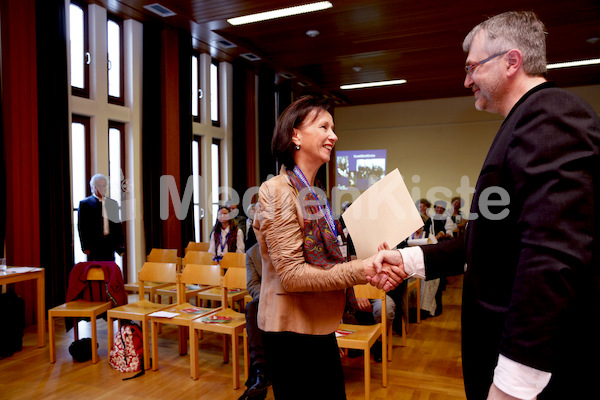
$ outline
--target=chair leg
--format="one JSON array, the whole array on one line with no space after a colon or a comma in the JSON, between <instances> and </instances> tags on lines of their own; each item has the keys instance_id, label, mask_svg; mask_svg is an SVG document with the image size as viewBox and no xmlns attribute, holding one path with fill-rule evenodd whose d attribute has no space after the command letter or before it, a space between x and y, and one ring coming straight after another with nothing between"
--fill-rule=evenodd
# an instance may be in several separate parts
<instances>
[{"instance_id":1,"label":"chair leg","mask_svg":"<svg viewBox=\"0 0 600 400\"><path fill-rule=\"evenodd\" d=\"M421 299L420 295L421 289L421 280L419 279L417 279L416 291L417 301L417 323L420 324L421 322L420 303L421 305L420 299Z\"/></svg>"},{"instance_id":2,"label":"chair leg","mask_svg":"<svg viewBox=\"0 0 600 400\"><path fill-rule=\"evenodd\" d=\"M150 338L148 324L148 320L142 320L142 327L143 345L144 367L145 371L151 368L150 345L149 346Z\"/></svg>"},{"instance_id":3,"label":"chair leg","mask_svg":"<svg viewBox=\"0 0 600 400\"><path fill-rule=\"evenodd\" d=\"M392 362L393 344L393 333L392 324L388 324L390 325L387 328L388 334L387 332L387 336L388 348L387 346L388 361Z\"/></svg>"},{"instance_id":4,"label":"chair leg","mask_svg":"<svg viewBox=\"0 0 600 400\"><path fill-rule=\"evenodd\" d=\"M370 396L370 381L371 377L370 368L371 367L370 350L368 346L367 345L367 349L364 350L364 372L365 378L364 376L365 382L365 400L369 400Z\"/></svg>"},{"instance_id":5,"label":"chair leg","mask_svg":"<svg viewBox=\"0 0 600 400\"><path fill-rule=\"evenodd\" d=\"M73 318L74 320L73 326L74 332L74 339L75 341L79 340L78 326L78 322L77 318Z\"/></svg>"},{"instance_id":6,"label":"chair leg","mask_svg":"<svg viewBox=\"0 0 600 400\"><path fill-rule=\"evenodd\" d=\"M186 355L187 353L187 336L188 330L184 328L186 327L180 326L178 327L179 339L179 354L182 355Z\"/></svg>"},{"instance_id":7,"label":"chair leg","mask_svg":"<svg viewBox=\"0 0 600 400\"><path fill-rule=\"evenodd\" d=\"M247 331L244 327L243 334L243 340L244 362L244 379L247 380L249 376L249 355L248 338Z\"/></svg>"},{"instance_id":8,"label":"chair leg","mask_svg":"<svg viewBox=\"0 0 600 400\"><path fill-rule=\"evenodd\" d=\"M113 346L113 327L114 321L112 317L107 313L107 330L108 342L108 346L109 356Z\"/></svg>"},{"instance_id":9,"label":"chair leg","mask_svg":"<svg viewBox=\"0 0 600 400\"><path fill-rule=\"evenodd\" d=\"M92 339L91 337L92 355L92 363L95 363L94 364L98 362L97 343L96 319L95 315L90 318L91 320L91 333Z\"/></svg>"},{"instance_id":10,"label":"chair leg","mask_svg":"<svg viewBox=\"0 0 600 400\"><path fill-rule=\"evenodd\" d=\"M229 361L229 346L227 342L227 338L225 334L222 335L223 347L223 361L224 363L228 363Z\"/></svg>"},{"instance_id":11,"label":"chair leg","mask_svg":"<svg viewBox=\"0 0 600 400\"><path fill-rule=\"evenodd\" d=\"M405 319L403 316L401 321L402 327L401 325L402 333L402 346L405 347L406 345L406 339L407 331Z\"/></svg>"},{"instance_id":12,"label":"chair leg","mask_svg":"<svg viewBox=\"0 0 600 400\"><path fill-rule=\"evenodd\" d=\"M152 370L157 370L158 368L158 349L157 340L158 332L157 332L159 324L151 320L152 345Z\"/></svg>"},{"instance_id":13,"label":"chair leg","mask_svg":"<svg viewBox=\"0 0 600 400\"><path fill-rule=\"evenodd\" d=\"M232 353L233 371L233 389L237 389L240 387L239 372L239 339L237 334L233 333L231 336Z\"/></svg>"},{"instance_id":14,"label":"chair leg","mask_svg":"<svg viewBox=\"0 0 600 400\"><path fill-rule=\"evenodd\" d=\"M190 332L189 336L190 338L190 371L192 379L197 380L199 379L199 358L198 354L199 350L198 340L199 340L198 334L198 330L190 326L189 330Z\"/></svg>"},{"instance_id":15,"label":"chair leg","mask_svg":"<svg viewBox=\"0 0 600 400\"><path fill-rule=\"evenodd\" d=\"M49 313L48 319L49 335L49 347L50 359L50 363L55 363L56 361L55 335L55 331L54 320L53 316Z\"/></svg>"}]
</instances>

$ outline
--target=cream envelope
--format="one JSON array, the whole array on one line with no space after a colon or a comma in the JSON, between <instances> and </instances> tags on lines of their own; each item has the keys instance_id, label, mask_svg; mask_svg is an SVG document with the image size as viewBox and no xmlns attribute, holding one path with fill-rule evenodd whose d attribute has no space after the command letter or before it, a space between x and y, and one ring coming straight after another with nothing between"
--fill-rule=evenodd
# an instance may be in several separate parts
<instances>
[{"instance_id":1,"label":"cream envelope","mask_svg":"<svg viewBox=\"0 0 600 400\"><path fill-rule=\"evenodd\" d=\"M359 259L367 258L377 252L377 246L385 241L389 246L395 246L401 242L418 229L423 226L423 221L412 199L401 175L396 168L364 192L342 215Z\"/></svg>"}]
</instances>

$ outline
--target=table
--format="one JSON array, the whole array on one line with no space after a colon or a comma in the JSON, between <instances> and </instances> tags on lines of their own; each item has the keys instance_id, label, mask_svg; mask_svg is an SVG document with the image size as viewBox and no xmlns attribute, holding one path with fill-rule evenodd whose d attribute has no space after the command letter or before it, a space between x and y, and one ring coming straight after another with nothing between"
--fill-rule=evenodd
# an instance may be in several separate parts
<instances>
[{"instance_id":1,"label":"table","mask_svg":"<svg viewBox=\"0 0 600 400\"><path fill-rule=\"evenodd\" d=\"M0 285L3 285L31 280L36 280L37 290L37 319L38 341L38 347L45 347L45 341L45 270L41 268L11 267L7 267L7 271L0 274Z\"/></svg>"}]
</instances>

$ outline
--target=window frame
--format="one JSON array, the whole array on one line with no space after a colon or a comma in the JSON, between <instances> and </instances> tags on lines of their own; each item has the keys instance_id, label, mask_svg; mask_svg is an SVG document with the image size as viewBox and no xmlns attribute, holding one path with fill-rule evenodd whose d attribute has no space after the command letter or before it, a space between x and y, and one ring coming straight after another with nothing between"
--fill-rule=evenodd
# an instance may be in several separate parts
<instances>
[{"instance_id":1,"label":"window frame","mask_svg":"<svg viewBox=\"0 0 600 400\"><path fill-rule=\"evenodd\" d=\"M84 196L86 197L92 194L89 184L91 177L91 118L76 114L72 114L70 130L70 134L72 135L72 127L74 123L78 123L84 125L85 141L85 183L84 181L85 189ZM74 260L77 260L77 252L81 250L81 243L79 238L78 225L75 214L76 212L78 214L79 209L76 205L75 199L72 199L72 222L74 235L77 235L77 239L74 238L73 243L73 254ZM73 166L71 166L71 185L73 185ZM73 159L72 150L72 143L70 148L71 156L71 160ZM86 261L87 258L84 253L82 261ZM74 193L74 189L72 186L71 191L71 197ZM75 247L79 243L79 248Z\"/></svg>"},{"instance_id":2,"label":"window frame","mask_svg":"<svg viewBox=\"0 0 600 400\"><path fill-rule=\"evenodd\" d=\"M192 114L193 122L201 123L202 105L202 100L204 97L204 91L202 87L202 81L201 79L202 75L201 60L200 53L196 51L192 51L192 55L191 62L196 58L196 62L197 74L196 78L198 86L196 93L191 93L192 97L191 101L193 102L196 101L197 109L197 115ZM198 94L202 92L202 95ZM193 86L191 89L194 90Z\"/></svg>"},{"instance_id":3,"label":"window frame","mask_svg":"<svg viewBox=\"0 0 600 400\"><path fill-rule=\"evenodd\" d=\"M124 106L125 102L124 89L125 88L124 81L125 77L124 68L124 26L123 19L113 14L107 13L107 36L106 40L107 46L107 85L108 103ZM119 86L120 96L113 96L109 94L110 76L110 71L109 64L112 68L112 64L108 56L108 23L111 22L116 23L119 27L120 31L119 42L119 66L120 70L119 77Z\"/></svg>"},{"instance_id":4,"label":"window frame","mask_svg":"<svg viewBox=\"0 0 600 400\"><path fill-rule=\"evenodd\" d=\"M219 81L220 75L219 68L220 60L213 58L211 60L211 65L216 66L216 106L216 115L217 119L215 120L212 119L212 100L213 102L212 93L212 68L209 72L209 84L211 88L211 98L210 119L213 125L211 126L220 127L220 105L221 95L219 87Z\"/></svg>"},{"instance_id":5,"label":"window frame","mask_svg":"<svg viewBox=\"0 0 600 400\"><path fill-rule=\"evenodd\" d=\"M83 48L84 58L87 54L88 60L84 60L84 87L82 88L75 87L71 85L71 94L79 97L90 98L90 71L91 57L89 41L89 15L88 4L82 1L72 0L69 3L69 8L72 3L83 10L83 27L84 49Z\"/></svg>"},{"instance_id":6,"label":"window frame","mask_svg":"<svg viewBox=\"0 0 600 400\"><path fill-rule=\"evenodd\" d=\"M125 123L109 120L108 123L107 137L110 150L110 130L115 129L119 130L120 162L120 169L125 177L126 164L125 137L126 132L125 129ZM124 243L127 243L127 221L124 201L122 196L119 203L120 209L120 216L123 233ZM128 278L127 257L122 257L122 273L125 282ZM107 177L110 183L110 167L109 170L109 176ZM109 155L109 166L110 164L110 153ZM122 180L121 182L120 188L122 188ZM112 192L112 186L109 187Z\"/></svg>"}]
</instances>

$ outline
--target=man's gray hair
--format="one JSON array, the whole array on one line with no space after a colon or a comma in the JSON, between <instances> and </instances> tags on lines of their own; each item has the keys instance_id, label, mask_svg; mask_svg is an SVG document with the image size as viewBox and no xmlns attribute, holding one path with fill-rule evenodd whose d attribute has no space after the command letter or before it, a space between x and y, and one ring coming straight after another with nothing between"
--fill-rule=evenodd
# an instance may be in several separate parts
<instances>
[{"instance_id":1,"label":"man's gray hair","mask_svg":"<svg viewBox=\"0 0 600 400\"><path fill-rule=\"evenodd\" d=\"M93 175L89 182L90 186L90 188L94 188L95 186L96 181L100 180L98 179L104 179L108 184L108 179L102 174L98 174L100 173Z\"/></svg>"},{"instance_id":2,"label":"man's gray hair","mask_svg":"<svg viewBox=\"0 0 600 400\"><path fill-rule=\"evenodd\" d=\"M468 53L474 37L481 31L484 36L484 46L491 55L514 49L520 50L523 56L523 69L529 76L546 76L546 44L545 39L547 34L544 24L538 18L534 12L516 11L504 13L491 17L473 28L463 41L463 50Z\"/></svg>"}]
</instances>

